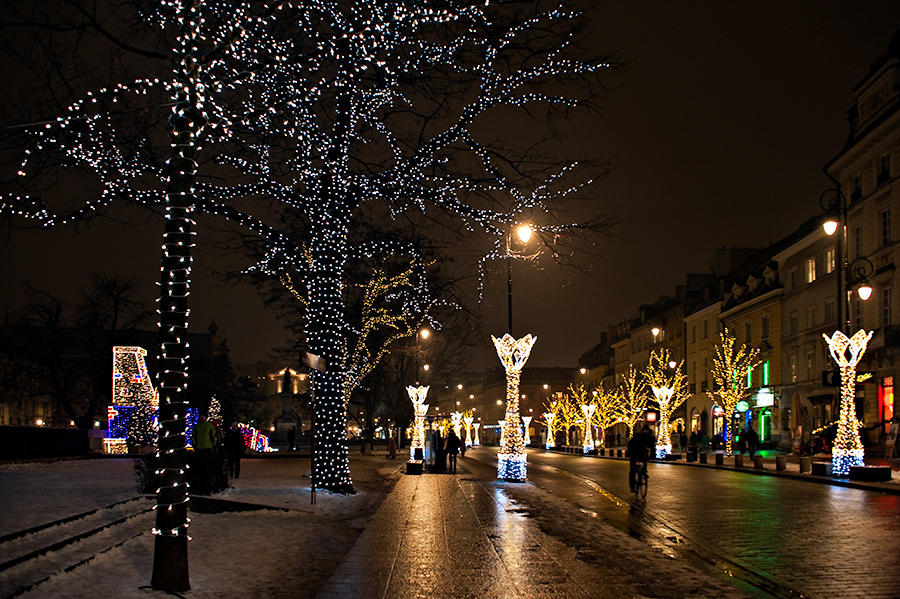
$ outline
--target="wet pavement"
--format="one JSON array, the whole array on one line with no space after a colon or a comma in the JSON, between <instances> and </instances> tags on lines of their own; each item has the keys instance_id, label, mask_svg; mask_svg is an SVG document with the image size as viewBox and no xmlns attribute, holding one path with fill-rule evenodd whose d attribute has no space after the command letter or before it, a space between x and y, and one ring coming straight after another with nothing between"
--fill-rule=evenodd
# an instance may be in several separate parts
<instances>
[{"instance_id":1,"label":"wet pavement","mask_svg":"<svg viewBox=\"0 0 900 599\"><path fill-rule=\"evenodd\" d=\"M672 555L694 553L693 563L705 562L712 568L749 584L750 594L801 595L812 597L900 597L900 496L739 472L661 464L649 464L650 484L646 501L636 501L627 489L627 461L601 459L529 450L529 481L541 489L580 506L586 512ZM468 455L488 467L495 459L495 449L483 448ZM541 526L552 529L552 521Z\"/></svg>"}]
</instances>

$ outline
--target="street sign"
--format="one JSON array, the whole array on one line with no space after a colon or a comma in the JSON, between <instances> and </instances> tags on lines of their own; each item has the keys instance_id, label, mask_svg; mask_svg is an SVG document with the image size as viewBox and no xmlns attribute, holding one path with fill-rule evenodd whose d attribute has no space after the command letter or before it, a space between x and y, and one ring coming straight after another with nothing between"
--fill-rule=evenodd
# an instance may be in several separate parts
<instances>
[{"instance_id":1,"label":"street sign","mask_svg":"<svg viewBox=\"0 0 900 599\"><path fill-rule=\"evenodd\" d=\"M740 400L742 401L737 402L735 410L742 413L747 411L750 407L749 403L744 400Z\"/></svg>"},{"instance_id":2,"label":"street sign","mask_svg":"<svg viewBox=\"0 0 900 599\"><path fill-rule=\"evenodd\" d=\"M301 352L302 361L304 365L315 370L324 371L326 370L326 360L314 354L307 352Z\"/></svg>"}]
</instances>

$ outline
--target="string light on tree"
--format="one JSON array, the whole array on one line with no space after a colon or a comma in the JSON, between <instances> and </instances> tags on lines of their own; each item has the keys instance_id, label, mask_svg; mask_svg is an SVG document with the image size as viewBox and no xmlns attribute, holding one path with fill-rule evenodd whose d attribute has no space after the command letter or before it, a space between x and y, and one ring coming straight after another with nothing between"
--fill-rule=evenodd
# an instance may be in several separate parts
<instances>
[{"instance_id":1,"label":"string light on tree","mask_svg":"<svg viewBox=\"0 0 900 599\"><path fill-rule=\"evenodd\" d=\"M859 432L862 423L856 418L855 398L856 368L866 349L869 341L874 333L861 329L849 338L840 331L835 331L830 338L823 334L830 353L841 370L841 406L837 433L832 451L833 458L832 473L837 476L845 476L849 474L851 466L864 466L864 449Z\"/></svg>"},{"instance_id":2,"label":"string light on tree","mask_svg":"<svg viewBox=\"0 0 900 599\"><path fill-rule=\"evenodd\" d=\"M545 446L546 450L555 447L554 438L554 432L555 430L553 424L555 417L555 413L551 411L547 411L542 414L547 430Z\"/></svg>"},{"instance_id":3,"label":"string light on tree","mask_svg":"<svg viewBox=\"0 0 900 599\"><path fill-rule=\"evenodd\" d=\"M506 416L502 429L503 433L500 451L498 455L498 479L525 481L527 474L526 457L520 425L519 400L519 383L522 369L537 338L529 334L517 340L507 333L501 338L491 337L506 373Z\"/></svg>"},{"instance_id":4,"label":"string light on tree","mask_svg":"<svg viewBox=\"0 0 900 599\"><path fill-rule=\"evenodd\" d=\"M591 418L596 408L595 404L581 404L580 406L583 416L583 442L582 444L584 453L587 453L593 449L593 440Z\"/></svg>"},{"instance_id":5,"label":"string light on tree","mask_svg":"<svg viewBox=\"0 0 900 599\"><path fill-rule=\"evenodd\" d=\"M708 393L715 404L724 411L724 425L723 436L725 441L726 455L732 455L735 435L734 426L734 417L738 404L750 396L748 376L760 362L758 348L748 348L744 343L737 347L735 336L726 329L720 333L720 341L716 346L711 371L714 383L714 390Z\"/></svg>"},{"instance_id":6,"label":"string light on tree","mask_svg":"<svg viewBox=\"0 0 900 599\"><path fill-rule=\"evenodd\" d=\"M643 418L649 396L645 377L640 374L630 363L620 388L620 395L622 414L622 422L627 426L629 439L633 436L636 423Z\"/></svg>"},{"instance_id":7,"label":"string light on tree","mask_svg":"<svg viewBox=\"0 0 900 599\"><path fill-rule=\"evenodd\" d=\"M416 450L420 449L424 456L425 440L425 417L428 409L428 405L424 403L427 397L429 386L408 386L407 391L414 408L414 418L413 433L410 448L410 460L415 459Z\"/></svg>"},{"instance_id":8,"label":"string light on tree","mask_svg":"<svg viewBox=\"0 0 900 599\"><path fill-rule=\"evenodd\" d=\"M622 396L619 389L609 389L601 384L591 392L592 404L596 407L591 418L592 424L597 427L599 436L598 442L600 447L605 447L606 436L605 431L614 424L624 420L625 410Z\"/></svg>"},{"instance_id":9,"label":"string light on tree","mask_svg":"<svg viewBox=\"0 0 900 599\"><path fill-rule=\"evenodd\" d=\"M461 437L461 426L463 415L461 412L456 411L451 413L451 417L452 427L455 435L459 438Z\"/></svg>"}]
</instances>

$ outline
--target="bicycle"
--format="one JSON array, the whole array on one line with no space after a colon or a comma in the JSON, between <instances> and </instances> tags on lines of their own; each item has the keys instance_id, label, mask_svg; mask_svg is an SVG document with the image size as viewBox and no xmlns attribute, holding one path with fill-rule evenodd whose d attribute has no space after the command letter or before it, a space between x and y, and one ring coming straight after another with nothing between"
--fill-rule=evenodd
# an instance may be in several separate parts
<instances>
[{"instance_id":1,"label":"bicycle","mask_svg":"<svg viewBox=\"0 0 900 599\"><path fill-rule=\"evenodd\" d=\"M630 482L630 486L632 493L638 494L641 499L645 499L647 494L649 476L647 472L647 466L646 462L638 461L635 464L635 469Z\"/></svg>"}]
</instances>

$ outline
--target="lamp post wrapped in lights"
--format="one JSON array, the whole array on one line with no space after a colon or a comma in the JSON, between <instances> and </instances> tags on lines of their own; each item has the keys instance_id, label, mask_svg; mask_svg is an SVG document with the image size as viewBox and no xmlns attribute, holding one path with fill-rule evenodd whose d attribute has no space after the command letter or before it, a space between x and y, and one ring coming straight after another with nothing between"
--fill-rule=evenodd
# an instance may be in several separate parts
<instances>
[{"instance_id":1,"label":"lamp post wrapped in lights","mask_svg":"<svg viewBox=\"0 0 900 599\"><path fill-rule=\"evenodd\" d=\"M671 453L671 443L668 422L668 411L670 401L675 391L674 387L663 387L651 386L652 391L659 407L659 432L657 441L655 454L657 459L663 459L667 454Z\"/></svg>"},{"instance_id":2,"label":"lamp post wrapped in lights","mask_svg":"<svg viewBox=\"0 0 900 599\"><path fill-rule=\"evenodd\" d=\"M593 438L591 424L591 418L597 406L593 404L581 404L581 408L584 418L583 448L583 452L587 453L593 449Z\"/></svg>"},{"instance_id":3,"label":"lamp post wrapped in lights","mask_svg":"<svg viewBox=\"0 0 900 599\"><path fill-rule=\"evenodd\" d=\"M510 480L526 480L526 457L520 425L519 402L519 383L522 369L536 340L530 333L517 341L508 333L499 339L492 336L498 355L506 371L507 395L506 414L500 452L498 456L498 478Z\"/></svg>"},{"instance_id":4,"label":"lamp post wrapped in lights","mask_svg":"<svg viewBox=\"0 0 900 599\"><path fill-rule=\"evenodd\" d=\"M840 368L841 376L841 401L837 435L834 442L832 474L842 476L848 475L851 466L864 466L864 451L859 432L860 423L856 417L855 400L856 367L863 354L873 333L860 330L850 338L837 330L830 338L823 334L831 355Z\"/></svg>"},{"instance_id":5,"label":"lamp post wrapped in lights","mask_svg":"<svg viewBox=\"0 0 900 599\"><path fill-rule=\"evenodd\" d=\"M451 421L453 430L458 439L461 435L461 423L463 415L462 413L457 411L451 413Z\"/></svg>"},{"instance_id":6,"label":"lamp post wrapped in lights","mask_svg":"<svg viewBox=\"0 0 900 599\"><path fill-rule=\"evenodd\" d=\"M526 447L530 444L530 435L529 428L532 417L530 416L523 416L522 419L524 426L524 440L523 442Z\"/></svg>"},{"instance_id":7,"label":"lamp post wrapped in lights","mask_svg":"<svg viewBox=\"0 0 900 599\"><path fill-rule=\"evenodd\" d=\"M407 389L409 396L413 404L415 417L412 440L410 447L410 460L415 459L416 450L421 449L424 457L425 437L425 416L429 406L424 404L429 388L428 386L408 386Z\"/></svg>"},{"instance_id":8,"label":"lamp post wrapped in lights","mask_svg":"<svg viewBox=\"0 0 900 599\"><path fill-rule=\"evenodd\" d=\"M473 446L480 446L480 441L478 432L481 425L480 421L473 423L474 433Z\"/></svg>"},{"instance_id":9,"label":"lamp post wrapped in lights","mask_svg":"<svg viewBox=\"0 0 900 599\"><path fill-rule=\"evenodd\" d=\"M553 448L555 445L553 431L553 421L556 415L552 412L544 412L543 414L547 427L547 435L545 444L545 448L548 449Z\"/></svg>"},{"instance_id":10,"label":"lamp post wrapped in lights","mask_svg":"<svg viewBox=\"0 0 900 599\"><path fill-rule=\"evenodd\" d=\"M470 448L473 444L471 434L471 429L473 420L473 416L469 415L463 418L463 422L465 423L466 432L465 437L465 446Z\"/></svg>"}]
</instances>

